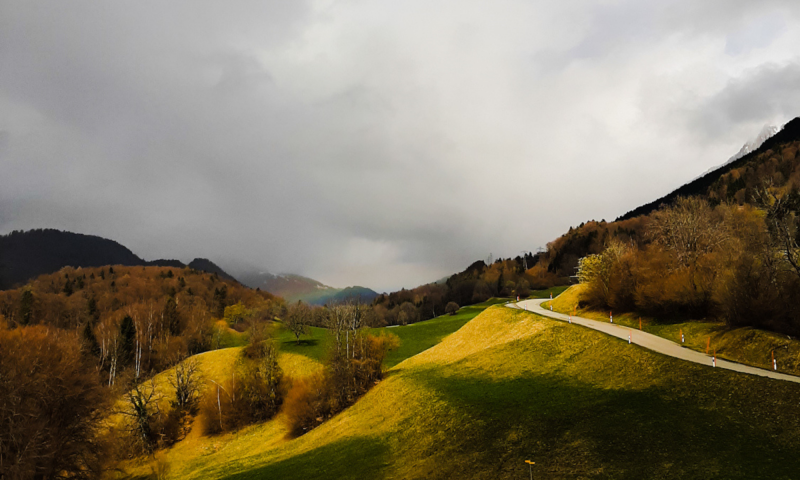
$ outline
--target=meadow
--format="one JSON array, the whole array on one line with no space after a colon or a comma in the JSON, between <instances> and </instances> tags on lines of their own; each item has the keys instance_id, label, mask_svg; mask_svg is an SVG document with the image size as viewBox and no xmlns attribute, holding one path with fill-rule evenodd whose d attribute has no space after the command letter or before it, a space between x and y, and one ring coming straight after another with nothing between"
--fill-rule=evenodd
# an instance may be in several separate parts
<instances>
[{"instance_id":1,"label":"meadow","mask_svg":"<svg viewBox=\"0 0 800 480\"><path fill-rule=\"evenodd\" d=\"M395 326L369 329L373 335L379 335L383 333L390 333L398 336L400 340L399 348L390 352L385 361L385 366L389 368L439 343L448 335L456 331L487 308L491 306L509 302L511 298L491 298L485 302L460 308L455 315L446 314L432 319L403 326ZM303 355L320 362L324 356L327 343L327 329L311 326L309 335L301 336L299 343L294 335L286 329L279 329L276 337L279 342L281 351ZM529 298L548 298L552 292L555 297L568 288L564 286L542 290L532 291Z\"/></svg>"},{"instance_id":2,"label":"meadow","mask_svg":"<svg viewBox=\"0 0 800 480\"><path fill-rule=\"evenodd\" d=\"M219 437L198 437L160 453L157 460L129 466L128 477L151 475L160 464L165 478L394 478L528 478L526 459L535 461L534 478L792 478L800 468L800 416L797 411L800 386L716 369L663 356L594 331L498 305L488 308L435 346L400 363L388 371L388 376L350 408L304 436L288 440L281 415L268 422Z\"/></svg>"}]
</instances>

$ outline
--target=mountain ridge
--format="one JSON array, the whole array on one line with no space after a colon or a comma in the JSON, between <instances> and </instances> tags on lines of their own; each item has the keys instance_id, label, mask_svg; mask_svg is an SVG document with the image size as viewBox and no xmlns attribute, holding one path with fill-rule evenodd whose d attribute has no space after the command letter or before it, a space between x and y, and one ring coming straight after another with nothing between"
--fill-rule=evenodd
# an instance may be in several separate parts
<instances>
[{"instance_id":1,"label":"mountain ridge","mask_svg":"<svg viewBox=\"0 0 800 480\"><path fill-rule=\"evenodd\" d=\"M241 272L236 274L243 284L252 288L257 288L282 297L290 302L301 301L314 305L324 305L330 303L339 303L349 300L359 300L369 304L379 294L371 289L360 286L350 286L343 288L331 287L311 278L295 274L273 274L267 271Z\"/></svg>"},{"instance_id":2,"label":"mountain ridge","mask_svg":"<svg viewBox=\"0 0 800 480\"><path fill-rule=\"evenodd\" d=\"M4 235L0 235L0 289L8 289L25 283L41 275L55 272L65 267L98 267L108 265L139 266L156 266L182 268L187 267L216 274L228 280L239 281L208 259L196 258L187 264L175 259L161 259L146 261L117 241L94 235L51 229L34 229L26 231L16 230Z\"/></svg>"},{"instance_id":3,"label":"mountain ridge","mask_svg":"<svg viewBox=\"0 0 800 480\"><path fill-rule=\"evenodd\" d=\"M800 116L786 123L782 129L767 139L757 148L737 159L729 161L717 168L681 186L664 196L636 208L618 217L615 221L626 220L651 213L666 204L670 204L679 197L705 194L712 185L721 177L732 170L743 166L761 154L779 145L800 140Z\"/></svg>"}]
</instances>

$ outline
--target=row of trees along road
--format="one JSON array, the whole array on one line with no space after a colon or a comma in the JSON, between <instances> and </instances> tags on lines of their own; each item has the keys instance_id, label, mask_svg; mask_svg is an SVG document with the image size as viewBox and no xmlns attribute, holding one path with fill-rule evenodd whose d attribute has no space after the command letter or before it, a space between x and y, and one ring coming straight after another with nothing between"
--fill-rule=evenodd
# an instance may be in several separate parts
<instances>
[{"instance_id":1,"label":"row of trees along road","mask_svg":"<svg viewBox=\"0 0 800 480\"><path fill-rule=\"evenodd\" d=\"M587 256L580 261L579 281L587 285L583 302L595 308L612 308L619 311L638 311L656 316L673 315L692 318L720 318L732 326L753 326L793 335L800 334L800 271L800 255L798 227L800 196L797 190L783 191L766 186L757 192L758 203L754 205L720 204L714 207L700 197L681 198L673 205L664 207L645 219L645 238L641 243L610 238L601 253Z\"/></svg>"}]
</instances>

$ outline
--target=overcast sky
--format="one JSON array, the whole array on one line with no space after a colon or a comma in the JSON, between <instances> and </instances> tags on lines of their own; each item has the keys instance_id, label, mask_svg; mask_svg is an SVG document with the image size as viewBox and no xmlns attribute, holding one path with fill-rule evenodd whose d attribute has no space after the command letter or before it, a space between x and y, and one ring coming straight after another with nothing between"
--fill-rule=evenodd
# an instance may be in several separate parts
<instances>
[{"instance_id":1,"label":"overcast sky","mask_svg":"<svg viewBox=\"0 0 800 480\"><path fill-rule=\"evenodd\" d=\"M766 124L781 125L800 113L800 2L735 0L579 1L224 1L0 1L0 231L48 227L99 235L119 241L146 259L207 257L234 271L248 267L308 275L332 286L362 285L386 291L436 280L490 254L506 257L542 246L581 221L614 217L665 194L731 156Z\"/></svg>"}]
</instances>

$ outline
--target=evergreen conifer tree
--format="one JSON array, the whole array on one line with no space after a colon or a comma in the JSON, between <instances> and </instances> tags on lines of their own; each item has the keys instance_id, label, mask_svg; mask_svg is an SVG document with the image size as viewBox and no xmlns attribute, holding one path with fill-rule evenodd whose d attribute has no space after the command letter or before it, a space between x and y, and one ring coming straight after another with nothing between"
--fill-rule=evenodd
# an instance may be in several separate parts
<instances>
[{"instance_id":1,"label":"evergreen conifer tree","mask_svg":"<svg viewBox=\"0 0 800 480\"><path fill-rule=\"evenodd\" d=\"M120 353L119 356L119 363L124 366L129 364L133 361L135 351L136 329L132 318L127 314L123 319L120 325L119 336Z\"/></svg>"},{"instance_id":2,"label":"evergreen conifer tree","mask_svg":"<svg viewBox=\"0 0 800 480\"><path fill-rule=\"evenodd\" d=\"M82 333L82 337L84 342L83 347L85 352L89 353L97 357L100 353L100 346L97 340L92 327L92 322L91 317L85 324Z\"/></svg>"},{"instance_id":3,"label":"evergreen conifer tree","mask_svg":"<svg viewBox=\"0 0 800 480\"><path fill-rule=\"evenodd\" d=\"M19 323L22 325L28 325L32 318L33 314L34 296L32 291L28 288L23 290L20 301L19 316L20 318Z\"/></svg>"},{"instance_id":4,"label":"evergreen conifer tree","mask_svg":"<svg viewBox=\"0 0 800 480\"><path fill-rule=\"evenodd\" d=\"M87 305L87 313L89 317L89 321L94 325L99 321L100 313L97 304L97 302L94 296L88 298Z\"/></svg>"},{"instance_id":5,"label":"evergreen conifer tree","mask_svg":"<svg viewBox=\"0 0 800 480\"><path fill-rule=\"evenodd\" d=\"M170 296L167 300L164 307L163 316L165 323L169 330L171 335L176 336L180 335L180 319L178 314L177 305L174 297Z\"/></svg>"},{"instance_id":6,"label":"evergreen conifer tree","mask_svg":"<svg viewBox=\"0 0 800 480\"><path fill-rule=\"evenodd\" d=\"M65 284L62 291L67 295L65 296L71 296L73 292L73 286L72 281L68 279Z\"/></svg>"}]
</instances>

